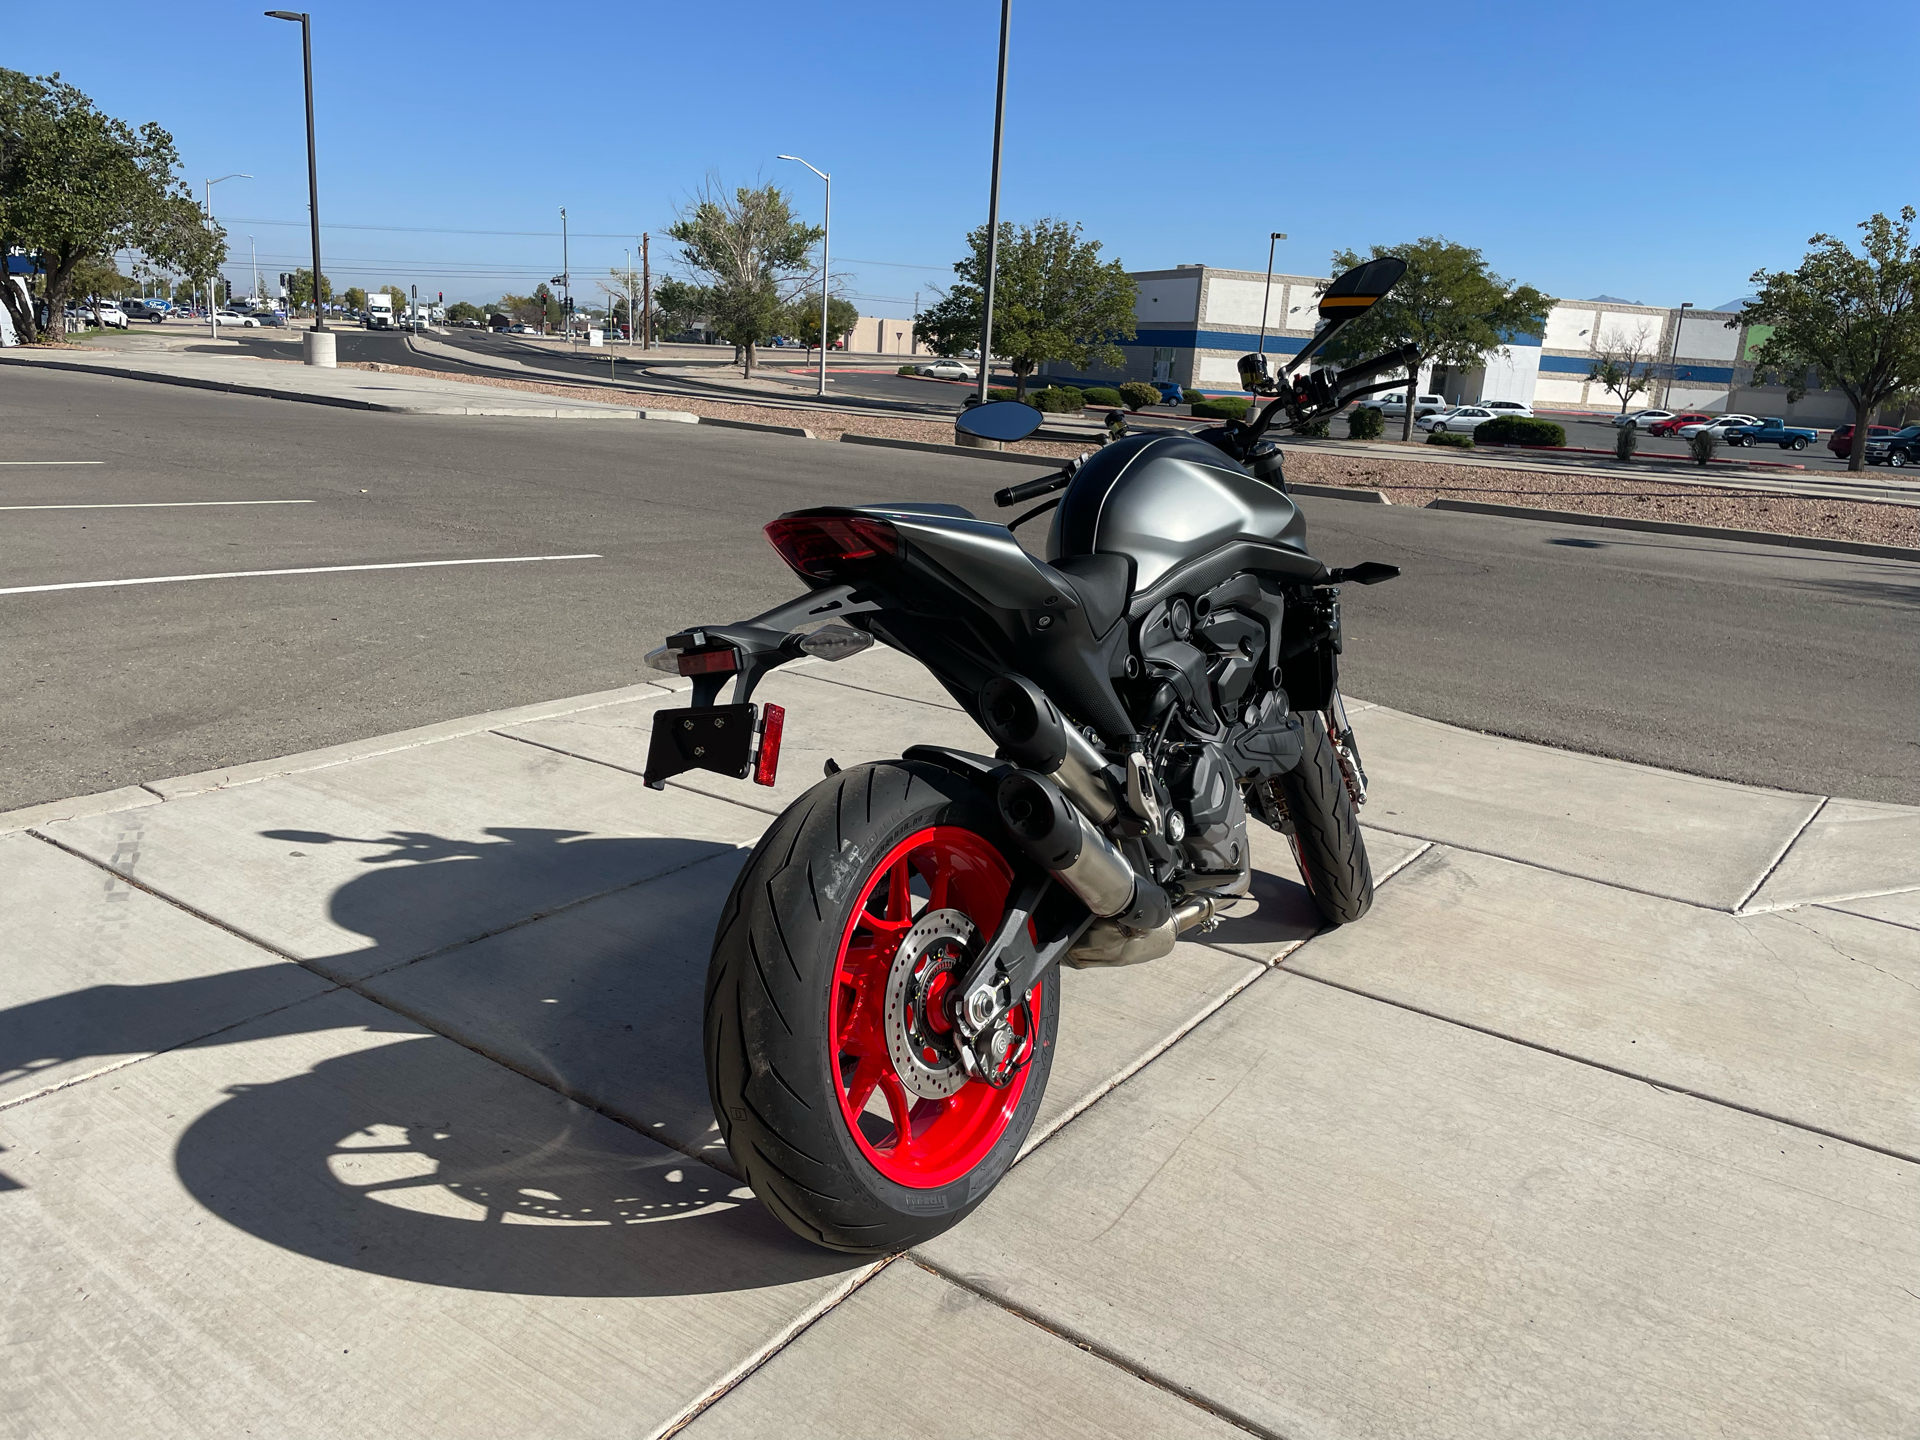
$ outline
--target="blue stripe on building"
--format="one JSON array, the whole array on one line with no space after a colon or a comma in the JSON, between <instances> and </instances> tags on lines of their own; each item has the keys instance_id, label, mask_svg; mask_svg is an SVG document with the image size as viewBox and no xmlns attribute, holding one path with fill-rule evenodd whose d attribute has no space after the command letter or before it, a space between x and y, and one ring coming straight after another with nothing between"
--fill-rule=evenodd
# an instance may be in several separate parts
<instances>
[{"instance_id":1,"label":"blue stripe on building","mask_svg":"<svg viewBox=\"0 0 1920 1440\"><path fill-rule=\"evenodd\" d=\"M1735 371L1730 367L1691 364L1683 362L1671 368L1672 379L1703 384L1732 384ZM1542 374L1578 375L1584 379L1590 372L1595 360L1591 357L1542 355L1538 368ZM1649 367L1656 376L1667 378L1670 367L1663 363Z\"/></svg>"},{"instance_id":2,"label":"blue stripe on building","mask_svg":"<svg viewBox=\"0 0 1920 1440\"><path fill-rule=\"evenodd\" d=\"M1259 342L1258 333L1217 331L1193 329L1138 330L1135 339L1115 341L1122 346L1130 346L1187 349L1229 350L1238 353L1251 353L1257 350ZM1270 332L1266 339L1265 352L1269 354L1293 354L1302 349L1307 342L1305 338L1281 336Z\"/></svg>"}]
</instances>

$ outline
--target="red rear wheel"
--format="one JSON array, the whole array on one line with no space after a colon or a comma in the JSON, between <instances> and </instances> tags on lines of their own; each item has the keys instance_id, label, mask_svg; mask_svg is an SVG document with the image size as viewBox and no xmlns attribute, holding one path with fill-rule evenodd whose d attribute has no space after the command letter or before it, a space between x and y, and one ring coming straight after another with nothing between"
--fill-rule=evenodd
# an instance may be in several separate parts
<instances>
[{"instance_id":1,"label":"red rear wheel","mask_svg":"<svg viewBox=\"0 0 1920 1440\"><path fill-rule=\"evenodd\" d=\"M1013 873L998 851L970 829L935 825L904 838L874 866L842 935L835 972L831 1020L836 1088L841 1113L862 1153L886 1177L906 1187L932 1189L966 1175L990 1152L1017 1111L1027 1078L1025 1064L1009 1086L997 1089L961 1069L942 1000L981 944L996 931L1004 912ZM1030 1055L1040 994L1038 986L1011 1018Z\"/></svg>"}]
</instances>

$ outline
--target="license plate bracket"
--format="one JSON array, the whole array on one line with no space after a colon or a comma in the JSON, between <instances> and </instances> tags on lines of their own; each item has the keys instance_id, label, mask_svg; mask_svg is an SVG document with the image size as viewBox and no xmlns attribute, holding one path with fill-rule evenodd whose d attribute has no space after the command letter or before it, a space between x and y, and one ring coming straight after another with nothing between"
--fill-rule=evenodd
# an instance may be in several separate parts
<instances>
[{"instance_id":1,"label":"license plate bracket","mask_svg":"<svg viewBox=\"0 0 1920 1440\"><path fill-rule=\"evenodd\" d=\"M667 778L700 768L737 779L747 779L752 764L758 707L750 703L655 711L644 781L649 788L662 789Z\"/></svg>"}]
</instances>

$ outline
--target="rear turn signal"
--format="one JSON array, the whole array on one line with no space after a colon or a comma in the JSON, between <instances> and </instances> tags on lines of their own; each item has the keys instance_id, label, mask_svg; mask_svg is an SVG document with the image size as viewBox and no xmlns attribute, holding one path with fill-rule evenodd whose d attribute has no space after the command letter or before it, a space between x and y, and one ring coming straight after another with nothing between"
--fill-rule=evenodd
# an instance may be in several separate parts
<instances>
[{"instance_id":1,"label":"rear turn signal","mask_svg":"<svg viewBox=\"0 0 1920 1440\"><path fill-rule=\"evenodd\" d=\"M899 538L894 526L884 521L860 517L805 517L779 519L764 527L767 538L786 563L803 577L826 580L836 579L845 568L883 555L899 554Z\"/></svg>"},{"instance_id":2,"label":"rear turn signal","mask_svg":"<svg viewBox=\"0 0 1920 1440\"><path fill-rule=\"evenodd\" d=\"M775 784L784 722L784 708L776 704L766 703L762 708L760 747L753 777L754 783L770 787Z\"/></svg>"}]
</instances>

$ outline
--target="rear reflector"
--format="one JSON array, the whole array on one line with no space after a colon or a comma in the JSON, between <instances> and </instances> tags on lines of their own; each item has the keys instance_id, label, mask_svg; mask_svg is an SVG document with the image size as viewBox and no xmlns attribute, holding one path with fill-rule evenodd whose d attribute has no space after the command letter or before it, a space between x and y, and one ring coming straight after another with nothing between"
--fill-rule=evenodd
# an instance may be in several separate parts
<instances>
[{"instance_id":1,"label":"rear reflector","mask_svg":"<svg viewBox=\"0 0 1920 1440\"><path fill-rule=\"evenodd\" d=\"M779 519L764 527L769 541L789 566L802 576L818 579L835 579L845 567L886 555L899 554L899 535L893 526L885 521L863 517L804 517Z\"/></svg>"},{"instance_id":2,"label":"rear reflector","mask_svg":"<svg viewBox=\"0 0 1920 1440\"><path fill-rule=\"evenodd\" d=\"M762 706L761 738L759 751L753 779L756 784L770 787L775 784L784 722L784 708L776 704L768 703Z\"/></svg>"}]
</instances>

